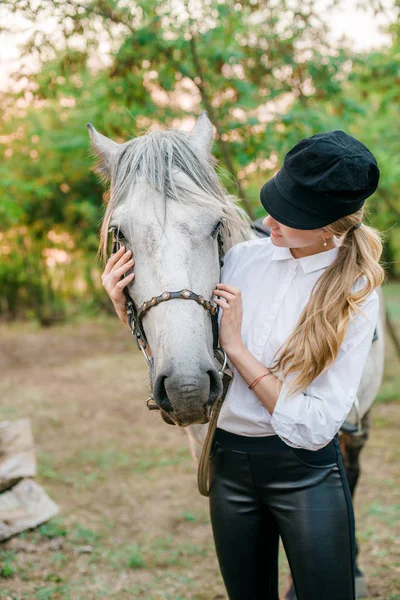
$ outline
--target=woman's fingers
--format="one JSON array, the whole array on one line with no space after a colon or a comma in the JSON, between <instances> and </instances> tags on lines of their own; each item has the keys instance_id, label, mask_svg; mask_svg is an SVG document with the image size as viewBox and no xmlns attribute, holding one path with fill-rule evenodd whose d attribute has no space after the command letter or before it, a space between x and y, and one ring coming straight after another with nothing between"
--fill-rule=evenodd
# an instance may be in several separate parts
<instances>
[{"instance_id":1,"label":"woman's fingers","mask_svg":"<svg viewBox=\"0 0 400 600\"><path fill-rule=\"evenodd\" d=\"M120 268L115 267L112 272L112 276L118 279L128 271L134 264L134 260L130 259L119 267Z\"/></svg>"},{"instance_id":2,"label":"woman's fingers","mask_svg":"<svg viewBox=\"0 0 400 600\"><path fill-rule=\"evenodd\" d=\"M235 299L236 296L233 294L229 292L221 290L214 290L214 292L213 293L218 296L220 296L226 299L227 300L231 300Z\"/></svg>"},{"instance_id":3,"label":"woman's fingers","mask_svg":"<svg viewBox=\"0 0 400 600\"><path fill-rule=\"evenodd\" d=\"M127 250L119 259L113 266L110 272L110 273L115 271L115 270L120 268L122 266L130 259L132 254L130 250Z\"/></svg>"},{"instance_id":4,"label":"woman's fingers","mask_svg":"<svg viewBox=\"0 0 400 600\"><path fill-rule=\"evenodd\" d=\"M124 254L126 250L124 246L121 246L118 251L110 256L106 264L104 271L104 275L108 275L114 266L118 261Z\"/></svg>"},{"instance_id":5,"label":"woman's fingers","mask_svg":"<svg viewBox=\"0 0 400 600\"><path fill-rule=\"evenodd\" d=\"M240 290L229 285L221 283L218 283L216 286L218 289L227 291L233 294L241 294Z\"/></svg>"},{"instance_id":6,"label":"woman's fingers","mask_svg":"<svg viewBox=\"0 0 400 600\"><path fill-rule=\"evenodd\" d=\"M132 272L128 275L125 274L133 267L134 262L131 251L122 246L115 253L111 255L107 262L101 277L102 283L112 302L118 316L123 323L128 323L126 308L126 299L123 291L126 286L131 283L136 275Z\"/></svg>"},{"instance_id":7,"label":"woman's fingers","mask_svg":"<svg viewBox=\"0 0 400 600\"><path fill-rule=\"evenodd\" d=\"M115 281L121 277L134 263L130 262L128 268L126 266L130 260L134 260L130 259L132 252L129 250L122 253L119 251L110 257L109 261L108 261L104 271L102 274L102 280L104 287L111 279L115 284ZM111 259L113 259L113 265L111 266Z\"/></svg>"},{"instance_id":8,"label":"woman's fingers","mask_svg":"<svg viewBox=\"0 0 400 600\"><path fill-rule=\"evenodd\" d=\"M129 277L124 277L123 285L118 285L122 277L133 267L134 263L133 257L130 259L131 251L126 251L118 260L118 258L109 272L104 271L102 275L102 282L103 286L112 299L121 300L123 296L121 290L133 279L134 275L132 272ZM115 257L119 253L116 253Z\"/></svg>"},{"instance_id":9,"label":"woman's fingers","mask_svg":"<svg viewBox=\"0 0 400 600\"><path fill-rule=\"evenodd\" d=\"M115 287L121 290L132 281L135 276L135 275L133 272L122 279L118 281Z\"/></svg>"},{"instance_id":10,"label":"woman's fingers","mask_svg":"<svg viewBox=\"0 0 400 600\"><path fill-rule=\"evenodd\" d=\"M229 307L229 305L226 300L216 299L214 299L214 303L218 305L224 309L227 307Z\"/></svg>"},{"instance_id":11,"label":"woman's fingers","mask_svg":"<svg viewBox=\"0 0 400 600\"><path fill-rule=\"evenodd\" d=\"M116 309L124 309L126 300L123 290L133 279L135 275L133 273L123 278L116 283L113 287L109 293L109 295Z\"/></svg>"}]
</instances>

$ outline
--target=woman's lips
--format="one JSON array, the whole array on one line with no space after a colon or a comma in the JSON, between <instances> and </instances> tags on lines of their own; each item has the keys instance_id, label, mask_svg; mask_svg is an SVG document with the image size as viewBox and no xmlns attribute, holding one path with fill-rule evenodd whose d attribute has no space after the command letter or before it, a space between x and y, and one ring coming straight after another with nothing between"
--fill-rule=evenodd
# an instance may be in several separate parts
<instances>
[{"instance_id":1,"label":"woman's lips","mask_svg":"<svg viewBox=\"0 0 400 600\"><path fill-rule=\"evenodd\" d=\"M275 237L281 237L283 236L279 234L272 229L271 230L271 235Z\"/></svg>"}]
</instances>

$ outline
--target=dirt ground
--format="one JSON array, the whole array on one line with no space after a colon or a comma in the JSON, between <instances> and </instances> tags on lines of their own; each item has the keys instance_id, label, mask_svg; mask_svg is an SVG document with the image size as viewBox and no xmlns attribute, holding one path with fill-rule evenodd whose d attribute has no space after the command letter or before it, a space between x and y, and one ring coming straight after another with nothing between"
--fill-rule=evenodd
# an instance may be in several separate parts
<instances>
[{"instance_id":1,"label":"dirt ground","mask_svg":"<svg viewBox=\"0 0 400 600\"><path fill-rule=\"evenodd\" d=\"M38 457L38 480L61 508L60 515L36 530L24 533L0 546L0 599L29 600L67 599L226 600L212 542L207 500L199 495L196 485L196 474L184 431L165 424L156 412L149 412L145 405L148 389L147 373L143 357L139 354L129 333L115 318L42 330L19 326L0 328L0 399L0 419L31 418ZM393 401L375 406L372 433L362 458L363 473L357 495L356 516L361 553L361 565L367 574L371 599L400 600L400 542L399 533L400 489L398 485L400 404ZM281 562L281 590L285 589L288 570L282 551Z\"/></svg>"}]
</instances>

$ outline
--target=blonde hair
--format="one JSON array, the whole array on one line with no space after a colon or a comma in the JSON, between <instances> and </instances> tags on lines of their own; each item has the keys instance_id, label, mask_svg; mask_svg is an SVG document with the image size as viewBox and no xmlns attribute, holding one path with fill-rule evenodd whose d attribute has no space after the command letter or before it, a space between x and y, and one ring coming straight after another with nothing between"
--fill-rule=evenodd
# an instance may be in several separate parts
<instances>
[{"instance_id":1,"label":"blonde hair","mask_svg":"<svg viewBox=\"0 0 400 600\"><path fill-rule=\"evenodd\" d=\"M289 373L300 371L288 389L292 392L303 390L335 360L346 334L350 318L357 312L362 312L360 307L373 290L384 281L385 273L379 262L382 252L382 239L380 233L375 229L362 223L356 230L351 231L352 227L362 221L365 207L326 226L326 231L341 239L336 259L323 273L313 287L308 301L292 334L275 354L273 364L269 369L274 373L280 372L281 379ZM353 285L362 275L366 281L365 286L356 293L351 291Z\"/></svg>"}]
</instances>

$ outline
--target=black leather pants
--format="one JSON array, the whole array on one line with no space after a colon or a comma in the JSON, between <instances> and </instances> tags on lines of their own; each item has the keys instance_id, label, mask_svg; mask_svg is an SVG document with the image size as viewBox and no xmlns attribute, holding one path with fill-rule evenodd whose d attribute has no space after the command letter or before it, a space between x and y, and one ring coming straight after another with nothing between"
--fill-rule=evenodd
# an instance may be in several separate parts
<instances>
[{"instance_id":1,"label":"black leather pants","mask_svg":"<svg viewBox=\"0 0 400 600\"><path fill-rule=\"evenodd\" d=\"M278 600L278 559L279 537L282 538L293 578L298 600L355 600L354 569L355 542L354 537L354 517L350 494L344 470L337 436L325 447L317 451L290 448L277 435L259 438L240 436L217 428L211 453L210 470L210 514L219 565L230 600Z\"/></svg>"}]
</instances>

